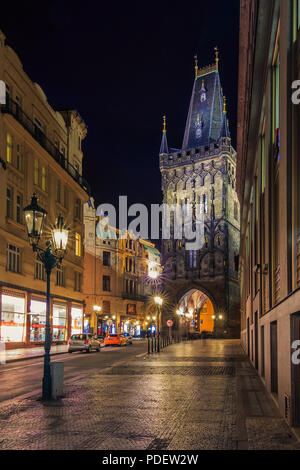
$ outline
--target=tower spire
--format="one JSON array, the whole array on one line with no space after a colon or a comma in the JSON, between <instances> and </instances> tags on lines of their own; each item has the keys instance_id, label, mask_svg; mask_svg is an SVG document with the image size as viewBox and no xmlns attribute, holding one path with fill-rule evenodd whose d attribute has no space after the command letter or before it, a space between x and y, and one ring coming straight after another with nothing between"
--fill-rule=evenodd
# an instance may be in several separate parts
<instances>
[{"instance_id":1,"label":"tower spire","mask_svg":"<svg viewBox=\"0 0 300 470\"><path fill-rule=\"evenodd\" d=\"M197 80L198 74L198 56L196 55L194 56L195 62L195 77Z\"/></svg>"},{"instance_id":2,"label":"tower spire","mask_svg":"<svg viewBox=\"0 0 300 470\"><path fill-rule=\"evenodd\" d=\"M219 65L219 59L220 61L219 56L219 50L217 46L214 48L215 52L216 60L215 58L216 62L216 67L218 71Z\"/></svg>"},{"instance_id":3,"label":"tower spire","mask_svg":"<svg viewBox=\"0 0 300 470\"><path fill-rule=\"evenodd\" d=\"M168 155L169 153L167 139L167 137L166 132L167 134L166 127L166 117L164 114L163 119L163 132L161 144L160 151L160 155Z\"/></svg>"},{"instance_id":4,"label":"tower spire","mask_svg":"<svg viewBox=\"0 0 300 470\"><path fill-rule=\"evenodd\" d=\"M227 109L226 105L227 105L226 101L226 97L224 95L223 97L224 103L223 114L227 114Z\"/></svg>"}]
</instances>

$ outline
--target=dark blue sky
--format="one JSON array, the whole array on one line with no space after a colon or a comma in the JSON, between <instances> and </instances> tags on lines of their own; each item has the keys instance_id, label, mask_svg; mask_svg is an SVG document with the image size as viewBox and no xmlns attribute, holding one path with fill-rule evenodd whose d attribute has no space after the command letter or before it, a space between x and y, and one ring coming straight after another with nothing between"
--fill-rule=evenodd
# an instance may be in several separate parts
<instances>
[{"instance_id":1,"label":"dark blue sky","mask_svg":"<svg viewBox=\"0 0 300 470\"><path fill-rule=\"evenodd\" d=\"M128 195L129 203L138 202L148 204L161 202L160 176L158 160L162 126L162 115L166 113L169 147L181 148L194 77L194 54L198 54L200 68L214 62L214 46L218 46L220 50L220 75L224 92L227 97L230 124L234 145L236 129L239 0L181 1L150 1L104 2L67 0L39 1L28 0L24 2L12 1L1 10L0 27L7 36L7 42L18 53L26 71L32 79L41 85L54 108L76 108L88 125L88 134L84 144L84 173L91 185L96 202L116 202L119 195Z\"/></svg>"}]
</instances>

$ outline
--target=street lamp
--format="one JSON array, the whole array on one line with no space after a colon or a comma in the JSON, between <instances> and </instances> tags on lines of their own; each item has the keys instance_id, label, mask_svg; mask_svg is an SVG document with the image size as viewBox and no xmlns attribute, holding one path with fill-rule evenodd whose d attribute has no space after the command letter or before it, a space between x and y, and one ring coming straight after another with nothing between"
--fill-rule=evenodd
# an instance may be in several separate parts
<instances>
[{"instance_id":1,"label":"street lamp","mask_svg":"<svg viewBox=\"0 0 300 470\"><path fill-rule=\"evenodd\" d=\"M155 304L156 302L158 313L158 320L157 324L158 324L157 330L158 342L157 347L157 351L159 354L160 350L160 320L161 308L163 303L163 299L159 296L156 296L154 299Z\"/></svg>"},{"instance_id":2,"label":"street lamp","mask_svg":"<svg viewBox=\"0 0 300 470\"><path fill-rule=\"evenodd\" d=\"M38 206L38 199L34 193L31 199L31 204L23 209L25 216L25 220L29 241L36 255L37 259L43 263L46 272L47 280L46 303L46 315L45 338L44 347L45 351L44 360L44 371L42 393L42 397L45 401L51 399L50 351L51 346L50 329L50 278L52 270L56 267L61 266L62 260L66 250L70 228L64 224L61 214L57 219L56 223L51 227L52 237L52 245L50 241L46 241L46 249L42 249L38 245L43 231L45 219L47 214L47 211ZM51 244L55 250L53 254Z\"/></svg>"}]
</instances>

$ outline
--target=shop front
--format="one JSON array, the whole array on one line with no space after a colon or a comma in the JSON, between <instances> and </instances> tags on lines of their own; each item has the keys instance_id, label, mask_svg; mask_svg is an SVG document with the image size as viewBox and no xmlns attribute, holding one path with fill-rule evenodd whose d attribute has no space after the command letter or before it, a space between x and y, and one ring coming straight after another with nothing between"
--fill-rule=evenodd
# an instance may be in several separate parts
<instances>
[{"instance_id":1,"label":"shop front","mask_svg":"<svg viewBox=\"0 0 300 470\"><path fill-rule=\"evenodd\" d=\"M46 300L36 299L32 298L30 302L30 316L29 314L30 322L30 332L29 337L31 343L36 343L45 342L46 313Z\"/></svg>"},{"instance_id":2,"label":"shop front","mask_svg":"<svg viewBox=\"0 0 300 470\"><path fill-rule=\"evenodd\" d=\"M0 332L0 338L2 342L9 343L24 343L26 338L26 324L25 301L25 294L20 294L12 292L6 291L2 291L0 298L1 311Z\"/></svg>"},{"instance_id":3,"label":"shop front","mask_svg":"<svg viewBox=\"0 0 300 470\"><path fill-rule=\"evenodd\" d=\"M57 342L62 342L67 340L67 332L68 334L67 327L67 304L53 303L52 329L52 341Z\"/></svg>"},{"instance_id":4,"label":"shop front","mask_svg":"<svg viewBox=\"0 0 300 470\"><path fill-rule=\"evenodd\" d=\"M71 309L71 335L74 334L79 334L83 332L83 308L79 306L75 306L73 305Z\"/></svg>"}]
</instances>

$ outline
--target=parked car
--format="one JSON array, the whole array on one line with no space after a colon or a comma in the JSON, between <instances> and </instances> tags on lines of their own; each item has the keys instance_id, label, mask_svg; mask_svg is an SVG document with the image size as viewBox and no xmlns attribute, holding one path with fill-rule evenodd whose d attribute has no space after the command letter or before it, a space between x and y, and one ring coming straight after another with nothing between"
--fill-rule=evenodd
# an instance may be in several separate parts
<instances>
[{"instance_id":1,"label":"parked car","mask_svg":"<svg viewBox=\"0 0 300 470\"><path fill-rule=\"evenodd\" d=\"M68 342L69 347L68 348L68 352L71 353L77 351L85 351L89 354L93 349L99 352L101 349L100 341L98 340L96 336L92 336L94 335L87 333L83 333L85 334L73 334L70 338Z\"/></svg>"},{"instance_id":2,"label":"parked car","mask_svg":"<svg viewBox=\"0 0 300 470\"><path fill-rule=\"evenodd\" d=\"M97 339L102 343L104 342L105 336L103 335L97 335Z\"/></svg>"},{"instance_id":3,"label":"parked car","mask_svg":"<svg viewBox=\"0 0 300 470\"><path fill-rule=\"evenodd\" d=\"M127 344L132 344L132 336L128 333L123 333L123 335L121 336L125 337L125 338L127 342Z\"/></svg>"},{"instance_id":4,"label":"parked car","mask_svg":"<svg viewBox=\"0 0 300 470\"><path fill-rule=\"evenodd\" d=\"M117 334L110 334L104 338L104 344L105 346L109 346L116 345L122 347L122 346L126 346L127 341L125 337L123 335L119 334L115 333Z\"/></svg>"}]
</instances>

